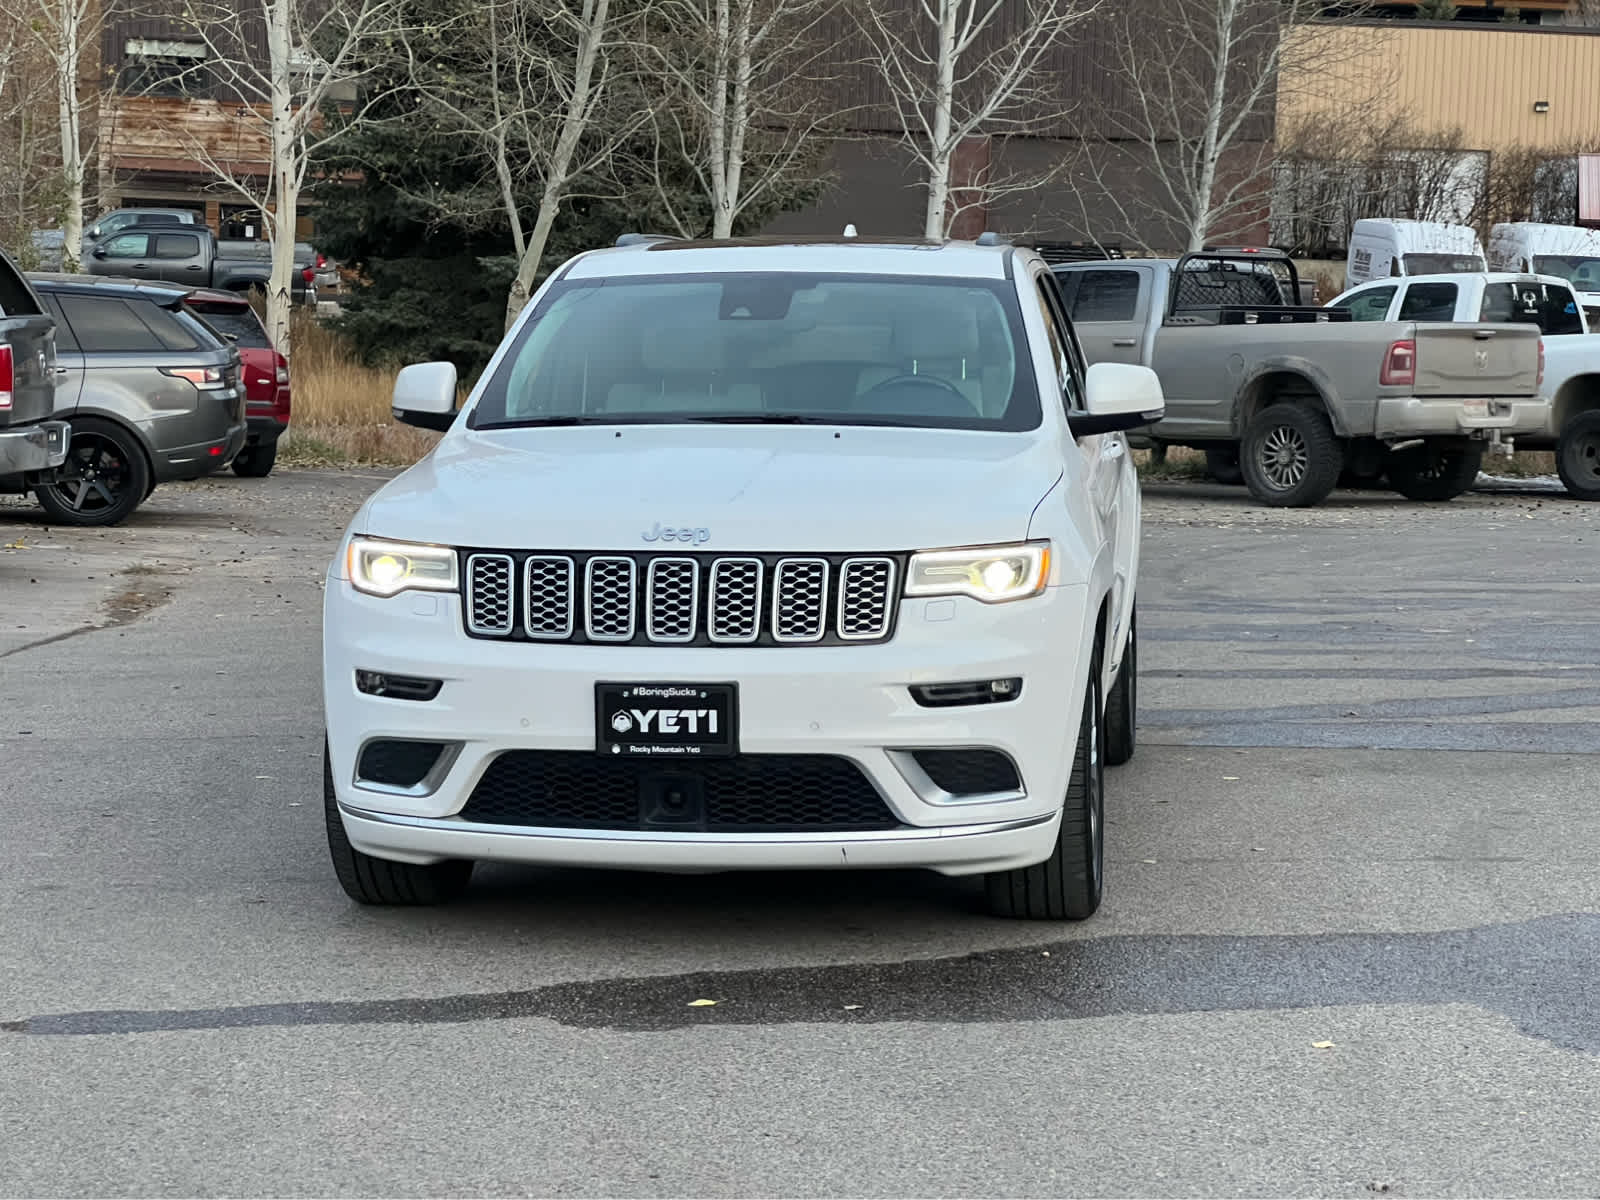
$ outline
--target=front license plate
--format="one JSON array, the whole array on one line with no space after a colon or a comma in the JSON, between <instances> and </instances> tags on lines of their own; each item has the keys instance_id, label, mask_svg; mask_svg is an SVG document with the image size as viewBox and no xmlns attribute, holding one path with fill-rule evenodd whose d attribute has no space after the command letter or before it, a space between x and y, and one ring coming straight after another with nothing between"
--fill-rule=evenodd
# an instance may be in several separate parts
<instances>
[{"instance_id":1,"label":"front license plate","mask_svg":"<svg viewBox=\"0 0 1600 1200\"><path fill-rule=\"evenodd\" d=\"M596 687L597 751L606 756L678 758L729 756L737 752L737 687L733 684L598 683Z\"/></svg>"}]
</instances>

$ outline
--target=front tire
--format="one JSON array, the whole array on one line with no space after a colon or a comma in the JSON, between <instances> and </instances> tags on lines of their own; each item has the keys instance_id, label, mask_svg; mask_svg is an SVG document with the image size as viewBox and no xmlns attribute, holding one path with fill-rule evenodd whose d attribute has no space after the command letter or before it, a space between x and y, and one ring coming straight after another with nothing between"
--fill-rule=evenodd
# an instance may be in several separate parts
<instances>
[{"instance_id":1,"label":"front tire","mask_svg":"<svg viewBox=\"0 0 1600 1200\"><path fill-rule=\"evenodd\" d=\"M1131 613L1127 639L1118 673L1106 698L1104 722L1104 760L1108 766L1120 766L1131 760L1136 748L1137 688L1137 605Z\"/></svg>"},{"instance_id":2,"label":"front tire","mask_svg":"<svg viewBox=\"0 0 1600 1200\"><path fill-rule=\"evenodd\" d=\"M1104 791L1099 656L1097 652L1090 668L1074 759L1056 844L1048 858L1035 865L987 874L985 881L989 908L995 916L1039 920L1083 920L1095 913L1102 899Z\"/></svg>"},{"instance_id":3,"label":"front tire","mask_svg":"<svg viewBox=\"0 0 1600 1200\"><path fill-rule=\"evenodd\" d=\"M366 905L401 906L421 906L442 904L458 897L468 886L474 863L470 860L450 860L428 865L404 863L374 857L357 850L350 844L339 813L333 782L330 756L325 745L323 769L327 841L336 874L342 888L351 899Z\"/></svg>"},{"instance_id":4,"label":"front tire","mask_svg":"<svg viewBox=\"0 0 1600 1200\"><path fill-rule=\"evenodd\" d=\"M1578 499L1586 501L1600 500L1600 411L1589 411L1581 414L1569 421L1560 436L1556 454L1558 473L1568 493Z\"/></svg>"},{"instance_id":5,"label":"front tire","mask_svg":"<svg viewBox=\"0 0 1600 1200\"><path fill-rule=\"evenodd\" d=\"M1253 498L1265 505L1276 507L1309 507L1320 503L1335 489L1345 456L1324 412L1302 404L1281 403L1266 407L1249 422L1241 447L1240 461L1246 484Z\"/></svg>"},{"instance_id":6,"label":"front tire","mask_svg":"<svg viewBox=\"0 0 1600 1200\"><path fill-rule=\"evenodd\" d=\"M1436 442L1391 453L1387 469L1388 478L1392 487L1409 500L1429 502L1449 501L1470 489L1479 474L1484 452L1481 444L1439 446Z\"/></svg>"},{"instance_id":7,"label":"front tire","mask_svg":"<svg viewBox=\"0 0 1600 1200\"><path fill-rule=\"evenodd\" d=\"M268 442L245 447L234 459L232 469L237 476L248 478L263 478L269 475L275 464L277 449L277 441Z\"/></svg>"},{"instance_id":8,"label":"front tire","mask_svg":"<svg viewBox=\"0 0 1600 1200\"><path fill-rule=\"evenodd\" d=\"M58 470L55 482L37 487L34 496L50 517L58 524L83 527L108 526L120 523L140 505L153 487L150 468L140 444L133 434L115 423L95 418L73 419L67 460Z\"/></svg>"}]
</instances>

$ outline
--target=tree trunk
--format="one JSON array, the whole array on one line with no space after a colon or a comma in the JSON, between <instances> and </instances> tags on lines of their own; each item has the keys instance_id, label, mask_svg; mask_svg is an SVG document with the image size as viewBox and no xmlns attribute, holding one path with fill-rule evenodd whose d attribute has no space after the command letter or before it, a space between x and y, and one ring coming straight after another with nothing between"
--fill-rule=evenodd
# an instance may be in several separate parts
<instances>
[{"instance_id":1,"label":"tree trunk","mask_svg":"<svg viewBox=\"0 0 1600 1200\"><path fill-rule=\"evenodd\" d=\"M929 158L924 236L936 240L944 239L949 217L950 176L953 153L952 136L956 57L956 27L960 0L939 0L939 19L936 86Z\"/></svg>"},{"instance_id":2,"label":"tree trunk","mask_svg":"<svg viewBox=\"0 0 1600 1200\"><path fill-rule=\"evenodd\" d=\"M737 0L739 8L733 34L732 59L733 89L726 154L726 172L722 199L716 209L714 236L721 238L731 237L740 206L744 149L749 126L749 95L753 75L751 33L755 0Z\"/></svg>"},{"instance_id":3,"label":"tree trunk","mask_svg":"<svg viewBox=\"0 0 1600 1200\"><path fill-rule=\"evenodd\" d=\"M591 113L593 77L601 46L608 32L609 0L585 0L584 13L574 69L572 90L567 100L560 133L548 165L539 210L508 297L505 324L507 332L532 296L550 231L560 208L573 158Z\"/></svg>"},{"instance_id":4,"label":"tree trunk","mask_svg":"<svg viewBox=\"0 0 1600 1200\"><path fill-rule=\"evenodd\" d=\"M1192 251L1202 250L1209 237L1219 154L1219 144L1229 68L1231 64L1234 23L1239 0L1219 0L1216 15L1217 46L1214 62L1216 66L1203 129L1199 171L1196 179L1189 224L1187 250Z\"/></svg>"},{"instance_id":5,"label":"tree trunk","mask_svg":"<svg viewBox=\"0 0 1600 1200\"><path fill-rule=\"evenodd\" d=\"M730 8L734 0L714 0L713 59L710 102L709 143L713 237L726 238L731 230L731 210L728 173L728 94L730 85L731 33L732 18ZM736 0L745 7L751 0Z\"/></svg>"},{"instance_id":6,"label":"tree trunk","mask_svg":"<svg viewBox=\"0 0 1600 1200\"><path fill-rule=\"evenodd\" d=\"M299 188L298 138L294 127L290 85L291 50L289 0L267 0L266 6L271 112L271 181L269 195L273 202L273 213L263 213L264 226L272 239L272 263L267 296L267 330L275 348L286 358L291 358L291 337L292 285Z\"/></svg>"},{"instance_id":7,"label":"tree trunk","mask_svg":"<svg viewBox=\"0 0 1600 1200\"><path fill-rule=\"evenodd\" d=\"M60 145L65 193L63 200L63 271L78 272L83 232L84 186L84 165L81 138L81 103L78 89L81 52L82 14L75 0L55 0L58 43L55 56Z\"/></svg>"}]
</instances>

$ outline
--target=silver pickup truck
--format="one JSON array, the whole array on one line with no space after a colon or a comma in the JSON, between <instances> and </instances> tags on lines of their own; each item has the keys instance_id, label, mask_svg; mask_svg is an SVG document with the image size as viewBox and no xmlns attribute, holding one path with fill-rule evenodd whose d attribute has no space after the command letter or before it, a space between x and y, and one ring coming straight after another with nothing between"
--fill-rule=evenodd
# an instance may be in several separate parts
<instances>
[{"instance_id":1,"label":"silver pickup truck","mask_svg":"<svg viewBox=\"0 0 1600 1200\"><path fill-rule=\"evenodd\" d=\"M54 320L46 311L34 289L8 256L0 251L0 491L22 490L63 464L67 454L70 425L54 418L57 369Z\"/></svg>"},{"instance_id":2,"label":"silver pickup truck","mask_svg":"<svg viewBox=\"0 0 1600 1200\"><path fill-rule=\"evenodd\" d=\"M1160 449L1173 445L1203 449L1217 478L1241 478L1257 501L1271 506L1311 506L1324 500L1344 475L1372 481L1382 478L1409 499L1447 501L1473 485L1487 444L1544 428L1538 400L1543 348L1535 326L1497 323L1352 322L1347 311L1299 306L1300 284L1292 262L1278 251L1230 250L1196 252L1175 260L1142 259L1058 264L1053 270L1088 362L1121 361L1152 366L1160 377L1166 399L1166 417L1139 433L1138 444Z\"/></svg>"}]
</instances>

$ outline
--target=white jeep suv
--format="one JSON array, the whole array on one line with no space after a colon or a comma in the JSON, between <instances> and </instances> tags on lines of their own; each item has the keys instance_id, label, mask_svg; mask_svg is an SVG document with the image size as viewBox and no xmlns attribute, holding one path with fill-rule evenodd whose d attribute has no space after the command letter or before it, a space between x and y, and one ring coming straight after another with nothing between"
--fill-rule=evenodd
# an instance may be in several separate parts
<instances>
[{"instance_id":1,"label":"white jeep suv","mask_svg":"<svg viewBox=\"0 0 1600 1200\"><path fill-rule=\"evenodd\" d=\"M993 909L1007 916L1084 919L1101 900L1103 768L1133 753L1140 492L1122 431L1160 417L1160 385L1145 367L1102 363L1086 370L1048 268L1035 254L985 235L977 244L832 240L689 242L633 235L562 265L534 296L458 413L454 368L438 363L407 367L394 386L397 418L446 433L429 457L376 492L356 514L329 573L323 626L328 843L342 887L366 904L432 903L460 892L477 860L673 871L912 867L986 876Z\"/></svg>"}]
</instances>

